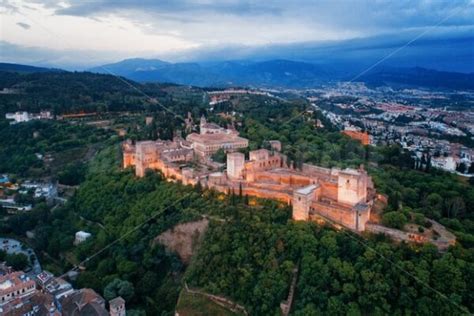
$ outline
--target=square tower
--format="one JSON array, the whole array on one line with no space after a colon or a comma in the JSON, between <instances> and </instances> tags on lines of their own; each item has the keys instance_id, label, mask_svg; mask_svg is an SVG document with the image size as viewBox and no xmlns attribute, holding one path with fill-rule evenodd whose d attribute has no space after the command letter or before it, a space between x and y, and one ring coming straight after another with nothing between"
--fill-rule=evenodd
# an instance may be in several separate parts
<instances>
[{"instance_id":1,"label":"square tower","mask_svg":"<svg viewBox=\"0 0 474 316\"><path fill-rule=\"evenodd\" d=\"M293 206L292 217L295 220L301 220L305 221L309 219L309 211L312 203L315 196L315 192L318 187L317 185L308 185L310 186L303 187L294 191L292 201Z\"/></svg>"},{"instance_id":2,"label":"square tower","mask_svg":"<svg viewBox=\"0 0 474 316\"><path fill-rule=\"evenodd\" d=\"M119 296L109 301L110 316L126 316L125 300L121 297Z\"/></svg>"},{"instance_id":3,"label":"square tower","mask_svg":"<svg viewBox=\"0 0 474 316\"><path fill-rule=\"evenodd\" d=\"M149 168L152 163L156 162L158 158L158 154L156 148L156 143L153 141L140 141L142 142L137 142L136 147L136 153L135 157L136 165L136 176L143 177L147 168Z\"/></svg>"},{"instance_id":4,"label":"square tower","mask_svg":"<svg viewBox=\"0 0 474 316\"><path fill-rule=\"evenodd\" d=\"M227 176L231 179L238 179L242 178L242 175L245 163L245 156L243 153L237 152L233 152L235 153L231 153L227 154Z\"/></svg>"},{"instance_id":5,"label":"square tower","mask_svg":"<svg viewBox=\"0 0 474 316\"><path fill-rule=\"evenodd\" d=\"M353 206L360 202L365 202L367 198L368 177L366 172L362 170L348 169L343 170L339 172L338 177L338 187L337 198L338 202L346 204Z\"/></svg>"}]
</instances>

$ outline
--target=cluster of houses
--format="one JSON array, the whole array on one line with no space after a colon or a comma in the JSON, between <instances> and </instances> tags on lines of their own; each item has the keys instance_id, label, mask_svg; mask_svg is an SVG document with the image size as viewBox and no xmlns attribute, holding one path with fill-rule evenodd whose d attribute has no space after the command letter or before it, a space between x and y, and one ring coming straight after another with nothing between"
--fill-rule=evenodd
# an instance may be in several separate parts
<instances>
[{"instance_id":1,"label":"cluster of houses","mask_svg":"<svg viewBox=\"0 0 474 316\"><path fill-rule=\"evenodd\" d=\"M313 104L315 108L320 110L333 124L342 128L344 134L359 141L365 145L388 145L397 144L411 153L417 164L426 164L425 160L429 159L431 167L469 177L474 176L474 149L443 139L443 137L466 137L466 133L459 128L450 125L448 121L435 121L431 119L440 120L450 113L450 118L460 118L449 111L437 110L425 110L421 108L396 104L377 104L376 108L384 112L377 114L372 114L358 116L337 114L330 111L321 109ZM407 122L395 122L398 118L403 116L414 120Z\"/></svg>"},{"instance_id":2,"label":"cluster of houses","mask_svg":"<svg viewBox=\"0 0 474 316\"><path fill-rule=\"evenodd\" d=\"M120 297L110 300L107 305L104 298L93 290L88 288L75 290L70 283L61 278L56 277L52 274L45 271L33 277L21 271L12 271L11 268L1 265L0 268L0 315L9 316L41 315L58 316L80 315L97 316L126 316L125 300Z\"/></svg>"},{"instance_id":3,"label":"cluster of houses","mask_svg":"<svg viewBox=\"0 0 474 316\"><path fill-rule=\"evenodd\" d=\"M9 213L13 213L25 211L30 211L33 206L29 203L19 203L15 198L16 194L23 195L31 194L31 197L35 199L43 199L48 203L53 203L58 197L57 185L50 182L43 182L25 181L20 184L16 183L12 183L8 176L9 175L0 175L0 206L6 209Z\"/></svg>"},{"instance_id":4,"label":"cluster of houses","mask_svg":"<svg viewBox=\"0 0 474 316\"><path fill-rule=\"evenodd\" d=\"M446 140L437 140L425 136L411 135L407 135L400 138L399 144L405 149L412 153L415 160L421 160L425 157L430 156L430 162L432 167L455 173L462 175L472 176L474 173L474 149L469 148L460 144L450 142Z\"/></svg>"},{"instance_id":5,"label":"cluster of houses","mask_svg":"<svg viewBox=\"0 0 474 316\"><path fill-rule=\"evenodd\" d=\"M100 295L92 289L87 288L75 289L72 284L62 277L57 277L53 274L47 271L42 270L38 261L33 269L27 269L28 273L14 270L4 262L0 262L0 315L5 316L30 316L37 315L60 316L80 315L95 316L126 316L125 300L121 297L116 297L108 302ZM91 237L90 233L80 231L76 235L75 245L76 245ZM14 240L2 239L4 243L8 242L9 246L20 248L19 242ZM64 275L73 281L79 274L73 270ZM20 251L20 249L13 249L12 251Z\"/></svg>"}]
</instances>

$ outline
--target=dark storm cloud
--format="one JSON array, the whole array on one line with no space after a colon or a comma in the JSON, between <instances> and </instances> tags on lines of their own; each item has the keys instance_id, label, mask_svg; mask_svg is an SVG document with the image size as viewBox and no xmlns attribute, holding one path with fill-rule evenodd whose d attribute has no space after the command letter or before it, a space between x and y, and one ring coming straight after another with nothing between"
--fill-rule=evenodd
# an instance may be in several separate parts
<instances>
[{"instance_id":1,"label":"dark storm cloud","mask_svg":"<svg viewBox=\"0 0 474 316\"><path fill-rule=\"evenodd\" d=\"M474 28L474 0L400 0L396 1L348 0L319 1L315 0L267 0L219 0L158 0L154 1L110 0L28 0L20 1L4 0L0 5L4 12L26 11L47 8L47 18L60 17L65 24L79 17L89 18L105 25L112 25L115 20L115 27L121 28L124 20L144 34L152 36L165 35L194 45L192 49L178 49L169 55L154 49L145 50L138 44L135 56L164 58L173 61L251 59L283 58L316 61L333 56L357 54L368 55L377 53L381 56L406 44L423 33L423 36L397 54L416 53L422 60L423 54L436 51L439 56L449 55L451 50L459 56L473 54ZM82 58L67 48L63 50L50 50L47 45L31 50L26 41L9 48L11 60L21 58L42 62L48 61L57 65L71 65ZM113 61L123 57L113 50L98 50L91 39L86 48L98 59L86 61L97 64L104 60ZM13 19L13 25L26 27ZM33 33L40 28L29 29ZM21 54L14 53L21 50Z\"/></svg>"},{"instance_id":2,"label":"dark storm cloud","mask_svg":"<svg viewBox=\"0 0 474 316\"><path fill-rule=\"evenodd\" d=\"M157 14L169 14L181 16L183 20L197 14L207 16L218 14L224 14L243 17L254 16L272 16L299 19L310 25L314 23L321 23L337 27L354 27L362 29L369 29L404 28L421 27L433 25L452 13L452 17L442 24L455 26L464 25L472 25L474 21L474 3L470 0L436 1L414 1L410 0L390 1L356 0L317 1L311 0L281 1L247 1L230 0L218 1L172 0L156 1L115 1L111 0L79 1L69 1L70 7L56 9L56 14L80 16L90 16L128 11L144 12L150 15ZM50 6L55 7L55 3L51 1Z\"/></svg>"}]
</instances>

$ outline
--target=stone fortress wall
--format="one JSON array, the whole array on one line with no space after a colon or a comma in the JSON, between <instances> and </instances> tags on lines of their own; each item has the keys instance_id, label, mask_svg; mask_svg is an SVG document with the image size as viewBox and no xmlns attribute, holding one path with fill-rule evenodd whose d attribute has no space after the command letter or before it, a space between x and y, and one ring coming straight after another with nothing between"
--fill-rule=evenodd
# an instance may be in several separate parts
<instances>
[{"instance_id":1,"label":"stone fortress wall","mask_svg":"<svg viewBox=\"0 0 474 316\"><path fill-rule=\"evenodd\" d=\"M257 197L275 199L293 205L292 219L306 221L320 217L356 231L364 231L375 196L375 191L371 180L364 169L328 169L304 163L301 170L288 166L286 156L281 153L281 142L271 141L272 150L262 149L251 151L247 162L244 154L236 150L248 146L248 141L238 136L238 131L225 129L213 124L209 124L201 119L201 134L192 133L184 140L178 138L172 141L141 141L134 144L127 140L123 145L123 168L134 166L137 177L144 177L146 169L160 170L169 180L179 180L186 184L194 185L199 182L203 187L213 188L222 193L234 192ZM197 161L205 164L211 154L220 149L227 151L227 169L224 173L200 167L200 171L187 167L186 163ZM202 151L202 140L206 140L206 146L212 150Z\"/></svg>"}]
</instances>

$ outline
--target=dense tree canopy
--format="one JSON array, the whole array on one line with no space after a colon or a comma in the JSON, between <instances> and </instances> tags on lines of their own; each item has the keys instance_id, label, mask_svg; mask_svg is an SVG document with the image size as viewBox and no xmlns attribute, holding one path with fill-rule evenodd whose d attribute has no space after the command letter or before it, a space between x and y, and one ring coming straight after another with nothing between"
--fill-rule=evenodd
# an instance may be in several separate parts
<instances>
[{"instance_id":1,"label":"dense tree canopy","mask_svg":"<svg viewBox=\"0 0 474 316\"><path fill-rule=\"evenodd\" d=\"M413 163L399 147L378 148L365 147L340 133L304 100L285 100L260 96L237 97L215 106L214 112L204 107L202 91L191 88L159 85L143 85L140 89L181 115L190 112L195 119L204 113L212 120L222 124L233 123L250 142L251 149L267 145L269 140L280 140L289 159L298 169L305 161L328 167L356 167L365 164L379 192L387 195L389 204L382 219L390 226L400 227L411 217L422 226L426 217L438 220L456 233L461 243L441 254L432 246L397 245L379 236L359 236L312 223L296 223L290 220L290 207L273 201L257 200L233 194L222 196L215 192L164 181L159 173L148 172L144 178L136 179L132 170L120 170L119 139L109 131L65 122L34 122L12 126L0 120L0 171L24 176L54 174L62 184L81 185L67 204L52 209L44 203L37 203L33 211L6 217L0 224L0 234L24 237L27 231L34 231L35 237L31 242L45 268L60 275L79 263L84 267L74 286L93 288L108 298L118 295L125 296L132 315L172 315L183 279L193 286L214 294L223 295L245 306L251 315L270 315L279 313L279 303L287 297L294 269L299 268L293 315L380 315L384 314L457 315L474 311L474 221L474 188L454 176L434 170L413 170ZM177 129L185 130L182 120L115 78L103 75L54 73L0 76L0 87L17 88L25 94L1 95L0 113L22 109L33 111L51 107L56 113L128 111L154 117L154 122L146 127L127 114L117 119L134 140L161 137L169 140ZM157 235L179 223L199 219L204 215L210 219L210 226L198 251L187 270L177 256L153 241ZM61 167L54 172L35 153L57 155ZM77 246L72 245L77 230L92 232L92 238ZM78 155L96 145L103 149L96 155ZM233 121L222 112L236 112ZM315 121L321 120L326 128L317 128Z\"/></svg>"}]
</instances>

